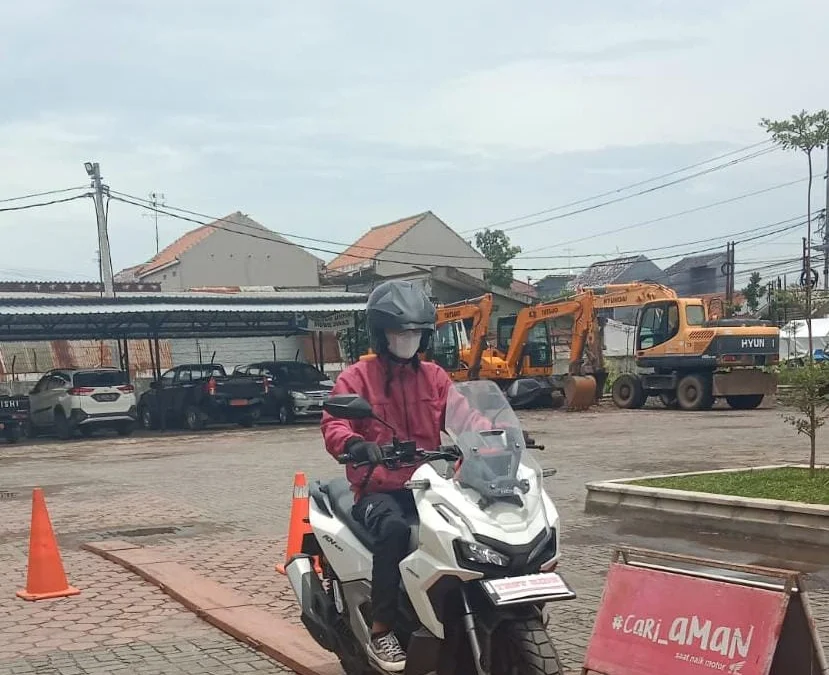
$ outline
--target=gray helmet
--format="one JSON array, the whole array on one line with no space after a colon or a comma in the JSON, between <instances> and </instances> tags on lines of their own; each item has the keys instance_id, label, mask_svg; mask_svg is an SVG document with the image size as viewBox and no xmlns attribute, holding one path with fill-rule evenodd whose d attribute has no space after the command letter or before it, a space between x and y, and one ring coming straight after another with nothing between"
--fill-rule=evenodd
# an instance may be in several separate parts
<instances>
[{"instance_id":1,"label":"gray helmet","mask_svg":"<svg viewBox=\"0 0 829 675\"><path fill-rule=\"evenodd\" d=\"M429 335L435 329L436 309L420 286L410 281L393 280L382 283L371 292L366 305L368 327L374 342L383 345L385 341L385 330L424 330L424 342L428 342Z\"/></svg>"}]
</instances>

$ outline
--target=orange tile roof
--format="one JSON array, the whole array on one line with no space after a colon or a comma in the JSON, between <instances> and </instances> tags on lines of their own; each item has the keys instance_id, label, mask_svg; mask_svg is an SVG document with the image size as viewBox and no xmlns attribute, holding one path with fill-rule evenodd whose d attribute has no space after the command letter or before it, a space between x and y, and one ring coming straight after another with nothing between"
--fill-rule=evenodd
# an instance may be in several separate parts
<instances>
[{"instance_id":1,"label":"orange tile roof","mask_svg":"<svg viewBox=\"0 0 829 675\"><path fill-rule=\"evenodd\" d=\"M417 215L372 228L345 251L339 255L327 265L327 269L332 270L342 269L349 266L374 260L378 254L389 247L410 229L424 219L431 212L425 212Z\"/></svg>"},{"instance_id":2,"label":"orange tile roof","mask_svg":"<svg viewBox=\"0 0 829 675\"><path fill-rule=\"evenodd\" d=\"M218 228L208 225L204 225L185 234L174 242L162 250L148 262L137 272L137 276L143 276L161 268L177 262L182 254L214 233Z\"/></svg>"}]
</instances>

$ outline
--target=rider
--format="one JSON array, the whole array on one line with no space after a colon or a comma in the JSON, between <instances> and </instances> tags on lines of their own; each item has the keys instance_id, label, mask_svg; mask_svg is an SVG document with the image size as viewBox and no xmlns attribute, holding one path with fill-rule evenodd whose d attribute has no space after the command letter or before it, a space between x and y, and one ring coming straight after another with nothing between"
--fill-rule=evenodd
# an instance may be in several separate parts
<instances>
[{"instance_id":1,"label":"rider","mask_svg":"<svg viewBox=\"0 0 829 675\"><path fill-rule=\"evenodd\" d=\"M413 495L404 486L417 467L392 468L383 464L380 445L391 443L393 435L414 442L418 448L433 449L440 445L447 399L453 387L447 373L434 363L420 361L417 353L426 349L435 326L436 309L420 286L408 281L388 281L375 288L367 301L367 323L376 358L361 361L347 368L338 378L332 394L356 393L368 401L377 415L394 429L394 433L376 420L344 420L323 414L322 429L327 451L335 457L347 453L357 462L369 462L368 466L357 468L347 465L347 475L355 495L354 516L372 535L376 541L372 575L372 626L369 653L380 667L391 672L402 672L405 667L406 655L393 631L399 599L400 576L399 565L408 552L410 530L407 518L416 513Z\"/></svg>"}]
</instances>

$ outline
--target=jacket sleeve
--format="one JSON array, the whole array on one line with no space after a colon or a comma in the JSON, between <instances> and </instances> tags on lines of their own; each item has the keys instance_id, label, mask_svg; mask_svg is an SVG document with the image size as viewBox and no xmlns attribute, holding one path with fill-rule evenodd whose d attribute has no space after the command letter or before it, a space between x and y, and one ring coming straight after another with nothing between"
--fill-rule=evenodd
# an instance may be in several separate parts
<instances>
[{"instance_id":1,"label":"jacket sleeve","mask_svg":"<svg viewBox=\"0 0 829 675\"><path fill-rule=\"evenodd\" d=\"M355 429L354 421L335 418L327 412L323 412L321 427L326 449L334 458L338 457L345 452L345 445L348 440L355 437L363 438ZM362 395L352 375L348 369L339 375L331 394L334 395L352 393Z\"/></svg>"}]
</instances>

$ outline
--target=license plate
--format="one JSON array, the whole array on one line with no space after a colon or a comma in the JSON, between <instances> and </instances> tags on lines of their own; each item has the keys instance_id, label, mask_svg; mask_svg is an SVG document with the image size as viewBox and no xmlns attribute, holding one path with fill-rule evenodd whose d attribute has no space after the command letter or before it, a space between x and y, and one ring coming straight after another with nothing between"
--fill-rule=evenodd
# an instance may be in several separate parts
<instances>
[{"instance_id":1,"label":"license plate","mask_svg":"<svg viewBox=\"0 0 829 675\"><path fill-rule=\"evenodd\" d=\"M247 406L249 402L245 399L233 399L230 401L230 405L236 407Z\"/></svg>"},{"instance_id":2,"label":"license plate","mask_svg":"<svg viewBox=\"0 0 829 675\"><path fill-rule=\"evenodd\" d=\"M98 402L111 402L115 401L119 398L118 394L105 393L107 394L96 394L91 397Z\"/></svg>"},{"instance_id":3,"label":"license plate","mask_svg":"<svg viewBox=\"0 0 829 675\"><path fill-rule=\"evenodd\" d=\"M480 581L481 585L493 604L498 606L537 601L552 601L572 599L577 596L569 587L560 575L556 573L542 573L531 575L493 580Z\"/></svg>"}]
</instances>

